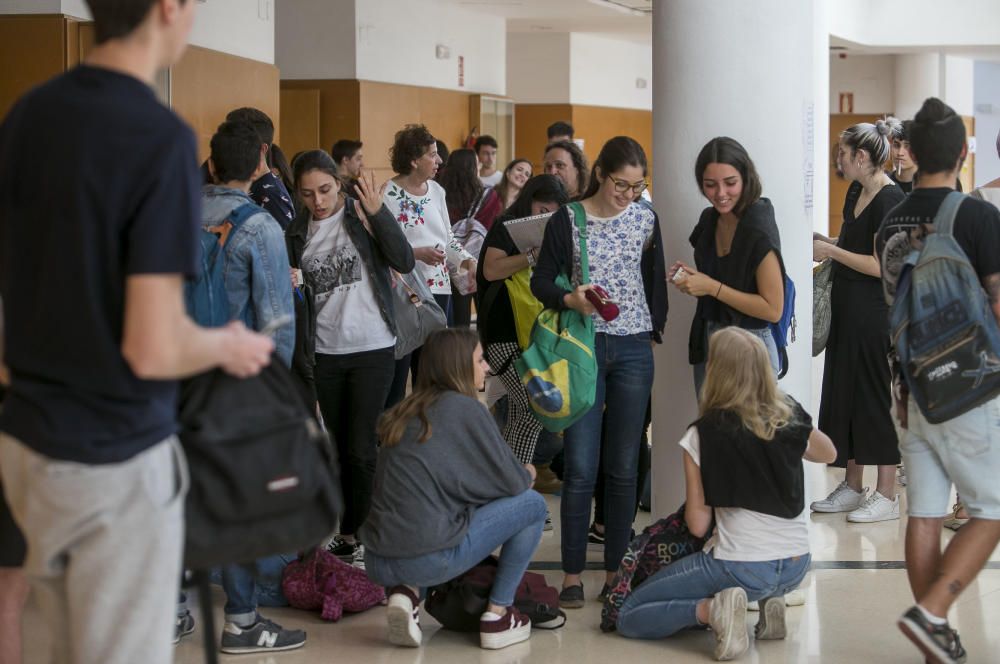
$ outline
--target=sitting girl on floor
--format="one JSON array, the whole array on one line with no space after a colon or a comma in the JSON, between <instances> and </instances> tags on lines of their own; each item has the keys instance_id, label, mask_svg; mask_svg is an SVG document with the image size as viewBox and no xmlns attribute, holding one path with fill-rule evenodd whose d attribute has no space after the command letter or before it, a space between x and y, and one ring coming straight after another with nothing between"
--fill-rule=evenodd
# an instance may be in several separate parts
<instances>
[{"instance_id":1,"label":"sitting girl on floor","mask_svg":"<svg viewBox=\"0 0 1000 664\"><path fill-rule=\"evenodd\" d=\"M805 516L803 459L828 464L837 454L828 436L813 428L811 418L796 401L779 390L764 343L752 333L736 327L721 329L710 338L705 382L701 396L700 416L679 443L684 450L686 489L685 519L692 534L703 537L715 518L715 532L703 551L678 560L645 581L623 602L616 630L626 638L664 638L686 628L710 625L716 638L715 656L719 661L737 658L750 647L745 617L748 601L760 601L761 616L755 632L757 640L785 638L784 595L798 586L810 567L808 528Z\"/></svg>"}]
</instances>

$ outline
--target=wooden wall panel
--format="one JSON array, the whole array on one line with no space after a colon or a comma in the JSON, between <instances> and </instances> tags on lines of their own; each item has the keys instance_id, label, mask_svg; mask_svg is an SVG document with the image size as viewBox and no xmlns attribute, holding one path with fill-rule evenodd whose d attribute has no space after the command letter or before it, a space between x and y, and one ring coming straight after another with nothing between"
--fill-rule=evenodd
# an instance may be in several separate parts
<instances>
[{"instance_id":1,"label":"wooden wall panel","mask_svg":"<svg viewBox=\"0 0 1000 664\"><path fill-rule=\"evenodd\" d=\"M355 80L293 80L295 81L281 81L281 91L294 91L313 90L319 92L319 135L317 140L308 145L300 145L299 149L314 149L319 148L329 151L335 141L346 138L357 139L361 133L360 124L361 120L360 111L359 82ZM302 113L295 109L289 109L295 118ZM295 152L286 151L287 156L291 159ZM289 97L289 103L293 103L294 97Z\"/></svg>"},{"instance_id":2,"label":"wooden wall panel","mask_svg":"<svg viewBox=\"0 0 1000 664\"><path fill-rule=\"evenodd\" d=\"M469 122L470 94L448 90L365 81L361 81L360 107L361 111L361 139L365 145L364 152L366 165L376 171L376 177L383 179L393 175L389 153L396 132L408 123L424 123L435 137L445 142L450 149L459 148L470 129Z\"/></svg>"},{"instance_id":3,"label":"wooden wall panel","mask_svg":"<svg viewBox=\"0 0 1000 664\"><path fill-rule=\"evenodd\" d=\"M276 128L280 127L279 96L279 73L276 66L191 45L181 60L171 71L171 98L173 109L191 125L195 132L198 143L200 160L208 157L210 139L229 111L244 106L255 107L268 114L275 123ZM276 135L276 142L280 142L280 135Z\"/></svg>"},{"instance_id":4,"label":"wooden wall panel","mask_svg":"<svg viewBox=\"0 0 1000 664\"><path fill-rule=\"evenodd\" d=\"M534 174L541 173L541 166L545 148L548 142L547 137L547 129L553 122L560 121L573 122L573 107L568 104L516 104L515 109L515 158L523 158L528 159L532 162Z\"/></svg>"},{"instance_id":5,"label":"wooden wall panel","mask_svg":"<svg viewBox=\"0 0 1000 664\"><path fill-rule=\"evenodd\" d=\"M959 178L964 192L970 192L974 189L975 175L975 154L971 153L966 157L959 175ZM971 116L962 116L966 131L966 136L975 136L975 118ZM987 142L986 147L989 147Z\"/></svg>"},{"instance_id":6,"label":"wooden wall panel","mask_svg":"<svg viewBox=\"0 0 1000 664\"><path fill-rule=\"evenodd\" d=\"M647 158L649 180L652 184L653 170L652 112L643 110L574 105L572 109L572 122L575 132L575 138L584 140L584 151L591 166L598 155L605 142L614 136L625 135L633 138L643 147Z\"/></svg>"},{"instance_id":7,"label":"wooden wall panel","mask_svg":"<svg viewBox=\"0 0 1000 664\"><path fill-rule=\"evenodd\" d=\"M0 76L0 118L4 117L16 100L32 88L65 71L67 62L66 19L61 15L7 15L0 17L0 62L4 63L3 72Z\"/></svg>"},{"instance_id":8,"label":"wooden wall panel","mask_svg":"<svg viewBox=\"0 0 1000 664\"><path fill-rule=\"evenodd\" d=\"M300 151L313 149L320 144L320 132L321 92L317 89L280 89L281 139L280 145L289 161Z\"/></svg>"}]
</instances>

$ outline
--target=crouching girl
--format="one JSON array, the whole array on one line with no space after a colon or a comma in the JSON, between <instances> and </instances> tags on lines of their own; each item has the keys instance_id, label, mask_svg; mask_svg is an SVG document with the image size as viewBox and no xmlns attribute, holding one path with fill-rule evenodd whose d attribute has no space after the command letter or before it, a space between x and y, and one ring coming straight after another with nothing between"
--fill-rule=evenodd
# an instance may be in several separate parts
<instances>
[{"instance_id":1,"label":"crouching girl","mask_svg":"<svg viewBox=\"0 0 1000 664\"><path fill-rule=\"evenodd\" d=\"M805 507L802 459L826 464L837 455L830 438L812 427L811 418L796 401L779 390L764 343L752 333L729 326L711 336L699 417L679 443L684 450L687 526L696 537L706 534L715 519L715 532L703 551L678 560L645 581L623 602L616 629L627 638L664 638L686 628L710 625L716 639L715 656L719 661L737 658L750 647L745 615L748 601L760 601L761 617L755 631L756 639L779 639L785 636L784 595L798 586L811 565Z\"/></svg>"}]
</instances>

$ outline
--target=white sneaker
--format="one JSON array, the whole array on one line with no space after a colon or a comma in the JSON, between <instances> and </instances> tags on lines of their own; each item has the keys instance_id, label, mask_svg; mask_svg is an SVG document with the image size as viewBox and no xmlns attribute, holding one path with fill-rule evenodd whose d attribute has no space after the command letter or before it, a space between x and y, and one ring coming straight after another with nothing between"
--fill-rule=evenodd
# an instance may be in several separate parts
<instances>
[{"instance_id":1,"label":"white sneaker","mask_svg":"<svg viewBox=\"0 0 1000 664\"><path fill-rule=\"evenodd\" d=\"M861 506L847 515L847 522L868 523L900 519L898 494L891 501L875 490Z\"/></svg>"},{"instance_id":2,"label":"white sneaker","mask_svg":"<svg viewBox=\"0 0 1000 664\"><path fill-rule=\"evenodd\" d=\"M856 510L865 502L867 489L863 488L859 491L855 491L848 486L846 482L841 482L829 495L826 499L813 502L810 507L812 511L826 513L852 512Z\"/></svg>"},{"instance_id":3,"label":"white sneaker","mask_svg":"<svg viewBox=\"0 0 1000 664\"><path fill-rule=\"evenodd\" d=\"M386 614L388 626L388 637L391 644L408 647L420 647L422 640L422 633L419 622L419 598L413 595L412 591L402 586L396 586L390 590Z\"/></svg>"},{"instance_id":4,"label":"white sneaker","mask_svg":"<svg viewBox=\"0 0 1000 664\"><path fill-rule=\"evenodd\" d=\"M749 638L746 621L747 599L744 589L739 587L724 589L713 597L709 610L709 624L715 634L716 644L714 654L717 661L726 661L738 658L749 648Z\"/></svg>"}]
</instances>

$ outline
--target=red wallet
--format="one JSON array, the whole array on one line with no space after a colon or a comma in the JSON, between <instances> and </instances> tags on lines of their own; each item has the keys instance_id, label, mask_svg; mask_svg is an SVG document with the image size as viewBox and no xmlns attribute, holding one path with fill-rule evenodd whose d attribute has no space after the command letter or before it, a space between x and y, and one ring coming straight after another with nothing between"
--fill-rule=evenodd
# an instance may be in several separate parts
<instances>
[{"instance_id":1,"label":"red wallet","mask_svg":"<svg viewBox=\"0 0 1000 664\"><path fill-rule=\"evenodd\" d=\"M617 318L620 313L618 305L609 295L605 289L598 285L594 285L586 291L586 297L594 306L601 317L606 321L611 321Z\"/></svg>"}]
</instances>

